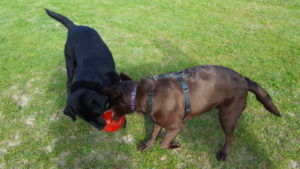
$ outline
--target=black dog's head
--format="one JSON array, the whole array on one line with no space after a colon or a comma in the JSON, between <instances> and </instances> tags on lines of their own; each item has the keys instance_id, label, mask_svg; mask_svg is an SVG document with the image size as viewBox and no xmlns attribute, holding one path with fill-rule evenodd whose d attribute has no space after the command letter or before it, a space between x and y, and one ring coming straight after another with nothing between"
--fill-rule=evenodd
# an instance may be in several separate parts
<instances>
[{"instance_id":1,"label":"black dog's head","mask_svg":"<svg viewBox=\"0 0 300 169\"><path fill-rule=\"evenodd\" d=\"M78 89L69 95L66 108L64 110L64 114L71 117L74 121L76 120L76 116L78 116L84 120L98 129L101 130L106 126L105 122L101 115L102 115L106 108L106 104L108 103L108 97L97 92L92 90L86 89Z\"/></svg>"}]
</instances>

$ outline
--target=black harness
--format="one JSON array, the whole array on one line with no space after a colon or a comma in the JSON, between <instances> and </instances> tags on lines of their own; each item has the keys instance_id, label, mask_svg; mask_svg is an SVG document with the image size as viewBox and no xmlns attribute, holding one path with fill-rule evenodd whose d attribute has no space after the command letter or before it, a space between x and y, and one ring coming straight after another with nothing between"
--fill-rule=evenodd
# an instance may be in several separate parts
<instances>
[{"instance_id":1,"label":"black harness","mask_svg":"<svg viewBox=\"0 0 300 169\"><path fill-rule=\"evenodd\" d=\"M160 79L172 78L176 78L178 81L183 91L183 93L185 97L185 115L186 115L191 112L190 99L190 97L189 88L184 79L186 76L186 74L179 72L180 73L170 74L165 74L157 76L153 76L151 77L155 80ZM155 95L154 88L153 90L148 92L147 97L147 103L146 114L150 114L152 110L153 100L153 96Z\"/></svg>"}]
</instances>

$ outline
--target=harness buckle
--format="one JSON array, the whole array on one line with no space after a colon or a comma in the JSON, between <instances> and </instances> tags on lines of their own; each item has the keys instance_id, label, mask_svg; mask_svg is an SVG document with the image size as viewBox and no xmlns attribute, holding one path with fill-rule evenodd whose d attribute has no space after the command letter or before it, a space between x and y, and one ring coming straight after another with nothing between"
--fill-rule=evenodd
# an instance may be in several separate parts
<instances>
[{"instance_id":1,"label":"harness buckle","mask_svg":"<svg viewBox=\"0 0 300 169\"><path fill-rule=\"evenodd\" d=\"M185 93L189 93L189 88L184 88L183 91Z\"/></svg>"},{"instance_id":2,"label":"harness buckle","mask_svg":"<svg viewBox=\"0 0 300 169\"><path fill-rule=\"evenodd\" d=\"M148 92L149 97L150 96L154 96L154 92L153 91L149 91L151 92Z\"/></svg>"}]
</instances>

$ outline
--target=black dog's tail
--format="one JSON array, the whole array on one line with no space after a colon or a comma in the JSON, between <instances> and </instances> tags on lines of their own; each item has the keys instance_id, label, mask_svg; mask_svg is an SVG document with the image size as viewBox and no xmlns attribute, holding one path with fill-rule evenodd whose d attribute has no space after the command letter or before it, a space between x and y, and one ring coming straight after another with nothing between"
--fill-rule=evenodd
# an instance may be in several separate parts
<instances>
[{"instance_id":1,"label":"black dog's tail","mask_svg":"<svg viewBox=\"0 0 300 169\"><path fill-rule=\"evenodd\" d=\"M272 100L268 93L261 87L255 82L246 77L246 80L248 84L248 90L255 94L257 100L262 103L267 110L273 114L277 116L281 117L281 115L279 111L272 101Z\"/></svg>"},{"instance_id":2,"label":"black dog's tail","mask_svg":"<svg viewBox=\"0 0 300 169\"><path fill-rule=\"evenodd\" d=\"M48 9L45 9L47 14L51 17L63 24L67 29L69 29L75 26L75 25L71 20L64 16L60 14L54 12Z\"/></svg>"}]
</instances>

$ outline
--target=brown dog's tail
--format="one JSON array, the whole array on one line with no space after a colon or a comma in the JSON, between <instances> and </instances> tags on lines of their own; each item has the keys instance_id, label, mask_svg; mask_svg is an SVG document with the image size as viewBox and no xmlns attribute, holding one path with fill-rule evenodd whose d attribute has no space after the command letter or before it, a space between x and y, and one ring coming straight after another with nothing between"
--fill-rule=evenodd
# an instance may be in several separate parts
<instances>
[{"instance_id":1,"label":"brown dog's tail","mask_svg":"<svg viewBox=\"0 0 300 169\"><path fill-rule=\"evenodd\" d=\"M60 14L54 12L48 9L45 9L47 14L51 17L63 24L67 29L69 29L75 26L75 25L71 20L64 16Z\"/></svg>"},{"instance_id":2,"label":"brown dog's tail","mask_svg":"<svg viewBox=\"0 0 300 169\"><path fill-rule=\"evenodd\" d=\"M257 100L262 103L267 110L277 116L281 117L281 115L279 111L272 101L272 100L268 93L261 87L255 82L246 77L246 80L248 84L248 90L255 94Z\"/></svg>"}]
</instances>

